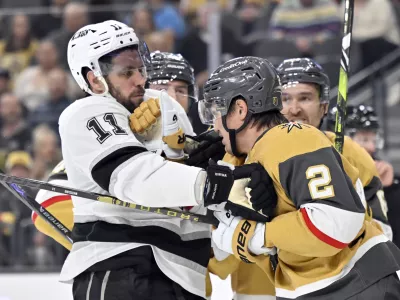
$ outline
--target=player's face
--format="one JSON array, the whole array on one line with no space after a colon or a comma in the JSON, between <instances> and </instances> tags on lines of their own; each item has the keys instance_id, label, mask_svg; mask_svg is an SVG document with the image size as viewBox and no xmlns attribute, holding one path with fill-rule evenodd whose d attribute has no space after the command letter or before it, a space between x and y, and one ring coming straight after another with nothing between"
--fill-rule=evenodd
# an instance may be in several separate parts
<instances>
[{"instance_id":1,"label":"player's face","mask_svg":"<svg viewBox=\"0 0 400 300\"><path fill-rule=\"evenodd\" d=\"M239 129L243 125L244 121L243 115L245 116L247 112L243 113L240 109L236 108L228 113L226 116L226 124L228 129ZM225 147L226 152L233 155L232 150L229 134L227 130L223 127L222 117L220 117L215 119L214 124L214 129L222 138L222 142ZM236 142L237 150L241 153L241 144L242 136L244 135L244 131L240 131L236 136Z\"/></svg>"},{"instance_id":2,"label":"player's face","mask_svg":"<svg viewBox=\"0 0 400 300\"><path fill-rule=\"evenodd\" d=\"M377 141L378 137L376 132L370 131L357 131L352 137L352 139L362 147L371 155L373 155L377 150L376 146L378 142Z\"/></svg>"},{"instance_id":3,"label":"player's face","mask_svg":"<svg viewBox=\"0 0 400 300\"><path fill-rule=\"evenodd\" d=\"M137 50L128 49L122 52L112 59L112 71L106 76L106 80L109 87L110 93L117 101L126 107L131 112L143 102L145 90L144 87L146 80L146 71L141 58Z\"/></svg>"},{"instance_id":4,"label":"player's face","mask_svg":"<svg viewBox=\"0 0 400 300\"><path fill-rule=\"evenodd\" d=\"M318 128L322 119L326 112L328 104L320 104L320 98L318 88L313 84L298 83L296 84L289 84L284 86L282 90L282 98L283 108L281 112L290 122L296 121L300 123L308 124Z\"/></svg>"},{"instance_id":5,"label":"player's face","mask_svg":"<svg viewBox=\"0 0 400 300\"><path fill-rule=\"evenodd\" d=\"M167 82L161 84L157 83L150 83L149 87L152 89L161 90L165 89L167 91L168 95L175 99L182 106L186 112L188 112L189 106L189 101L188 84L183 81L179 80L174 80L172 81L165 81Z\"/></svg>"}]
</instances>

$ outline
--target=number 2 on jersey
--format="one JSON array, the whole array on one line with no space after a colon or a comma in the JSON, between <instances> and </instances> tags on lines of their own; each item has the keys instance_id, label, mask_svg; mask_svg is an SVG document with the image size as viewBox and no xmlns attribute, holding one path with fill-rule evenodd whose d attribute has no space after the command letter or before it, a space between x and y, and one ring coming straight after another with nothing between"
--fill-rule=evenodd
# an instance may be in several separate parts
<instances>
[{"instance_id":1,"label":"number 2 on jersey","mask_svg":"<svg viewBox=\"0 0 400 300\"><path fill-rule=\"evenodd\" d=\"M309 167L306 171L306 177L310 180L308 184L309 189L312 199L322 199L334 197L335 196L333 185L329 185L331 181L331 176L330 171L328 167L324 165L316 165Z\"/></svg>"},{"instance_id":2,"label":"number 2 on jersey","mask_svg":"<svg viewBox=\"0 0 400 300\"><path fill-rule=\"evenodd\" d=\"M95 117L92 117L87 123L87 129L92 130L96 133L97 137L97 141L101 144L113 134L109 131L104 130L102 126L100 124ZM127 135L127 132L118 125L116 120L114 114L110 113L106 113L103 117L104 121L110 124L113 128L113 133L116 135Z\"/></svg>"}]
</instances>

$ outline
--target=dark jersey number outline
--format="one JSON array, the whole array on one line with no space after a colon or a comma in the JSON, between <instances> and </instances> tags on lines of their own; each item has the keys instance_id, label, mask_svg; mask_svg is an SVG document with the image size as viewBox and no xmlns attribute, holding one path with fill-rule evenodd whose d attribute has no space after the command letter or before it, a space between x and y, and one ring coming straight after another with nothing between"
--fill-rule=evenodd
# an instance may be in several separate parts
<instances>
[{"instance_id":1,"label":"dark jersey number outline","mask_svg":"<svg viewBox=\"0 0 400 300\"><path fill-rule=\"evenodd\" d=\"M111 136L112 136L112 132L104 130L102 126L100 124L95 117L92 117L87 123L87 128L88 130L92 130L96 133L97 137L97 141L101 144ZM106 113L103 118L105 122L109 123L113 128L113 133L116 135L127 135L127 132L122 128L118 125L115 117L113 113Z\"/></svg>"}]
</instances>

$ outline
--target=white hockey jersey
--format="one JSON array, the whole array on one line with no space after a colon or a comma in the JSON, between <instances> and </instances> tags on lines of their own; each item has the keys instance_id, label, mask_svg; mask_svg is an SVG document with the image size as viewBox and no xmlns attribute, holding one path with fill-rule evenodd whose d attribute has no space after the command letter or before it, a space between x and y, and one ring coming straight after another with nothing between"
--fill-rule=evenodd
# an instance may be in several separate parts
<instances>
[{"instance_id":1,"label":"white hockey jersey","mask_svg":"<svg viewBox=\"0 0 400 300\"><path fill-rule=\"evenodd\" d=\"M61 115L59 121L59 129L62 142L62 150L69 181L75 188L97 193L110 194L122 200L145 206L164 207L197 206L202 196L205 173L201 169L167 161L146 149L130 130L128 119L130 112L112 98L90 96L73 102ZM189 221L129 209L73 196L74 212L73 247L64 264L60 277L61 281L67 282L97 263L124 252L145 245L151 245L157 264L166 275L191 293L205 297L205 277L210 249L210 226L195 224Z\"/></svg>"}]
</instances>

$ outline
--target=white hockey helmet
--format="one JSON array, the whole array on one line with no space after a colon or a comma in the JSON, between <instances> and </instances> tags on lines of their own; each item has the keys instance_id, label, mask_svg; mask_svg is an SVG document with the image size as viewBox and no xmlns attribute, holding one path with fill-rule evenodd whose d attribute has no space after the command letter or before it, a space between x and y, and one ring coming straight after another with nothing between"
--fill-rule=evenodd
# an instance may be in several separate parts
<instances>
[{"instance_id":1,"label":"white hockey helmet","mask_svg":"<svg viewBox=\"0 0 400 300\"><path fill-rule=\"evenodd\" d=\"M150 63L150 59L149 52L145 43L140 41L132 28L120 22L112 20L109 20L104 22L85 26L78 30L69 41L67 53L68 63L71 72L74 78L82 90L92 95L105 96L111 96L108 91L108 86L105 81L102 72L100 68L99 59L103 56L121 48L137 45L139 53L143 62L144 66ZM93 71L95 75L104 85L106 89L102 94L96 94L92 92L82 73L84 66Z\"/></svg>"}]
</instances>

